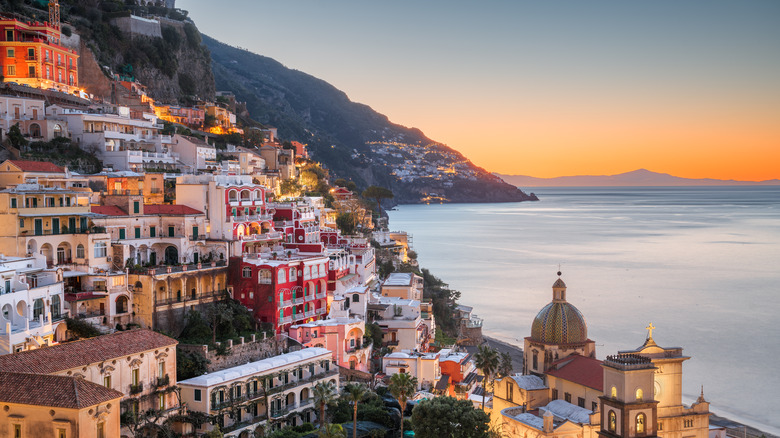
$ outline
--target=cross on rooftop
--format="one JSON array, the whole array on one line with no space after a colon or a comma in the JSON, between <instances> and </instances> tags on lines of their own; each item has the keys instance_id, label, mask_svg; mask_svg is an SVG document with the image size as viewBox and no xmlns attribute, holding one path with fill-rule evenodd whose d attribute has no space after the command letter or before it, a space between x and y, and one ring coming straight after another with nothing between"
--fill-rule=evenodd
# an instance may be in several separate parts
<instances>
[{"instance_id":1,"label":"cross on rooftop","mask_svg":"<svg viewBox=\"0 0 780 438\"><path fill-rule=\"evenodd\" d=\"M650 322L648 326L646 328L648 331L648 338L651 339L652 339L652 331L657 327L653 326L652 322Z\"/></svg>"}]
</instances>

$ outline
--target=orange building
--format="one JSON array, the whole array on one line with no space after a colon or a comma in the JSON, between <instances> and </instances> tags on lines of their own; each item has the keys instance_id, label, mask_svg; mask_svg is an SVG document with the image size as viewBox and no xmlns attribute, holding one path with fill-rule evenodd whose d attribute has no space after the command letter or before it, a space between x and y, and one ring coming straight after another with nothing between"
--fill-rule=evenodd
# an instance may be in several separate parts
<instances>
[{"instance_id":1,"label":"orange building","mask_svg":"<svg viewBox=\"0 0 780 438\"><path fill-rule=\"evenodd\" d=\"M2 65L4 81L28 85L35 88L50 89L73 93L78 91L78 56L75 51L64 47L60 45L61 31L45 22L26 22L20 21L7 15L0 15L0 27L2 31L0 38L0 61Z\"/></svg>"}]
</instances>

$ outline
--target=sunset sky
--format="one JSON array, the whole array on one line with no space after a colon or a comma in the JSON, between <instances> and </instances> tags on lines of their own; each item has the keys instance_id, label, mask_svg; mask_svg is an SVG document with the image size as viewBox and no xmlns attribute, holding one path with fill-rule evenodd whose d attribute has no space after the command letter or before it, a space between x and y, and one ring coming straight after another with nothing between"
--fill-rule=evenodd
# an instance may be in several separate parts
<instances>
[{"instance_id":1,"label":"sunset sky","mask_svg":"<svg viewBox=\"0 0 780 438\"><path fill-rule=\"evenodd\" d=\"M459 150L478 165L495 172L546 177L585 174L615 174L642 168L684 177L753 180L780 178L780 2L771 0L627 1L419 0L370 1L362 0L228 0L177 0L177 7L188 10L201 31L223 42L250 50L322 79L347 93L351 100L367 104L396 123L419 128L431 138Z\"/></svg>"}]
</instances>

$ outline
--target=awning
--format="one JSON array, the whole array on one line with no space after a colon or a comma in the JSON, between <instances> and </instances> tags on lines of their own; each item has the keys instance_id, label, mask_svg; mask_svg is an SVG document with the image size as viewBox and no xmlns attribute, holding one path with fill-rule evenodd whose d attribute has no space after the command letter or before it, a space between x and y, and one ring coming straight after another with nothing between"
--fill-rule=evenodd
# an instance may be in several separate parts
<instances>
[{"instance_id":1,"label":"awning","mask_svg":"<svg viewBox=\"0 0 780 438\"><path fill-rule=\"evenodd\" d=\"M63 271L63 274L64 278L78 277L83 276L89 275L88 273L80 271Z\"/></svg>"},{"instance_id":2,"label":"awning","mask_svg":"<svg viewBox=\"0 0 780 438\"><path fill-rule=\"evenodd\" d=\"M81 292L77 293L65 293L65 300L71 302L92 300L99 299L105 299L108 295L104 293L94 292Z\"/></svg>"}]
</instances>

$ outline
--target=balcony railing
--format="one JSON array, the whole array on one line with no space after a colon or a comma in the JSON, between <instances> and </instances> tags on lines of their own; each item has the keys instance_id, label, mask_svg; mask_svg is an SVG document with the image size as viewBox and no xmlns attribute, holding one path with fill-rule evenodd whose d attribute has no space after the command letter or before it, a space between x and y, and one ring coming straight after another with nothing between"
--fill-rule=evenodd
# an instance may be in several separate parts
<instances>
[{"instance_id":1,"label":"balcony railing","mask_svg":"<svg viewBox=\"0 0 780 438\"><path fill-rule=\"evenodd\" d=\"M303 304L304 302L304 298L302 297L297 297L292 300L292 302L295 304Z\"/></svg>"},{"instance_id":2,"label":"balcony railing","mask_svg":"<svg viewBox=\"0 0 780 438\"><path fill-rule=\"evenodd\" d=\"M292 300L285 300L281 302L282 307L287 307L292 306L293 303Z\"/></svg>"},{"instance_id":3,"label":"balcony railing","mask_svg":"<svg viewBox=\"0 0 780 438\"><path fill-rule=\"evenodd\" d=\"M137 270L131 270L131 274L150 275L163 275L167 273L176 273L190 271L196 271L200 269L208 269L216 267L223 267L227 265L226 260L218 260L220 261L186 265L164 266L166 265L146 268L142 268Z\"/></svg>"},{"instance_id":4,"label":"balcony railing","mask_svg":"<svg viewBox=\"0 0 780 438\"><path fill-rule=\"evenodd\" d=\"M192 241L205 240L207 239L207 236L204 234L194 234L190 236L190 240Z\"/></svg>"},{"instance_id":5,"label":"balcony railing","mask_svg":"<svg viewBox=\"0 0 780 438\"><path fill-rule=\"evenodd\" d=\"M167 374L163 377L159 377L156 379L155 386L156 388L169 386L170 382L170 378Z\"/></svg>"},{"instance_id":6,"label":"balcony railing","mask_svg":"<svg viewBox=\"0 0 780 438\"><path fill-rule=\"evenodd\" d=\"M292 322L292 317L290 316L286 317L285 317L280 320L280 324L288 324Z\"/></svg>"},{"instance_id":7,"label":"balcony railing","mask_svg":"<svg viewBox=\"0 0 780 438\"><path fill-rule=\"evenodd\" d=\"M129 392L132 395L140 393L143 391L143 382L139 382L139 383L134 385L132 384L130 385Z\"/></svg>"},{"instance_id":8,"label":"balcony railing","mask_svg":"<svg viewBox=\"0 0 780 438\"><path fill-rule=\"evenodd\" d=\"M326 313L326 308L323 307L315 310L315 313L319 315L322 314Z\"/></svg>"},{"instance_id":9,"label":"balcony railing","mask_svg":"<svg viewBox=\"0 0 780 438\"><path fill-rule=\"evenodd\" d=\"M315 295L315 299L321 299L326 297L327 293L325 291L321 291Z\"/></svg>"}]
</instances>

